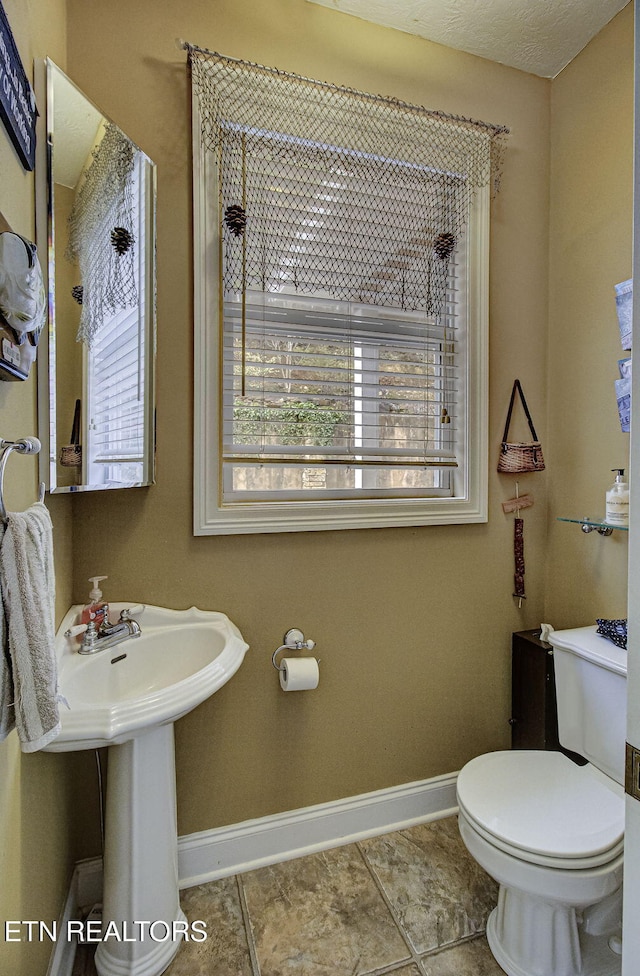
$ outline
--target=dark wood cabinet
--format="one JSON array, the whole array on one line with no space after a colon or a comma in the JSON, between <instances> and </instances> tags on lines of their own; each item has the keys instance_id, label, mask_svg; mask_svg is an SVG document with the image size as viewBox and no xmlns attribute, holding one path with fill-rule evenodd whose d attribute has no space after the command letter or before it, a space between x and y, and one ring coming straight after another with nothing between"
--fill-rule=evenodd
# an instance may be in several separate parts
<instances>
[{"instance_id":1,"label":"dark wood cabinet","mask_svg":"<svg viewBox=\"0 0 640 976\"><path fill-rule=\"evenodd\" d=\"M554 667L552 646L540 639L540 629L517 632L512 635L512 708L511 713L512 749L559 750Z\"/></svg>"},{"instance_id":2,"label":"dark wood cabinet","mask_svg":"<svg viewBox=\"0 0 640 976\"><path fill-rule=\"evenodd\" d=\"M558 736L557 705L552 645L540 639L540 629L517 632L512 635L512 706L510 723L512 730L512 749L561 751L580 766L588 761L578 754L564 748L560 745Z\"/></svg>"}]
</instances>

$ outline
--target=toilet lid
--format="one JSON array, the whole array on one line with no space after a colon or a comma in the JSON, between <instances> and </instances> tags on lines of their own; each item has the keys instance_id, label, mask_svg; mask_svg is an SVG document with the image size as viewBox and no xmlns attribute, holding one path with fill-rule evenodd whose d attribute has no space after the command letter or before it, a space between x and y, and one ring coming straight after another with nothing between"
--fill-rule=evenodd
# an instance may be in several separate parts
<instances>
[{"instance_id":1,"label":"toilet lid","mask_svg":"<svg viewBox=\"0 0 640 976\"><path fill-rule=\"evenodd\" d=\"M624 835L624 798L606 784L600 774L590 766L578 766L560 752L524 751L490 752L471 761L459 772L457 787L459 803L469 818L500 843L521 852L524 860L532 853L535 860L556 858L575 862L594 859L603 864L606 855L621 849Z\"/></svg>"}]
</instances>

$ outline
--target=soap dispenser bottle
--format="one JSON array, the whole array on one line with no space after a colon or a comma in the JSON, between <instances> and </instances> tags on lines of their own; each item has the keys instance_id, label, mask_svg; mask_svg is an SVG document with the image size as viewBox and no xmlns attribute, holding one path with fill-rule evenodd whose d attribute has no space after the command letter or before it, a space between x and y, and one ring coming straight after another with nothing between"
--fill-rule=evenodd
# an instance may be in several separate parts
<instances>
[{"instance_id":1,"label":"soap dispenser bottle","mask_svg":"<svg viewBox=\"0 0 640 976\"><path fill-rule=\"evenodd\" d=\"M606 523L615 526L628 527L629 521L629 485L624 479L624 469L611 469L617 474L614 482L606 492L606 508L605 519Z\"/></svg>"},{"instance_id":2,"label":"soap dispenser bottle","mask_svg":"<svg viewBox=\"0 0 640 976\"><path fill-rule=\"evenodd\" d=\"M81 618L81 624L89 624L92 620L97 630L103 622L107 622L109 609L107 603L102 600L102 592L97 584L108 578L107 576L97 576L88 579L93 585L89 595L89 603L83 607Z\"/></svg>"}]
</instances>

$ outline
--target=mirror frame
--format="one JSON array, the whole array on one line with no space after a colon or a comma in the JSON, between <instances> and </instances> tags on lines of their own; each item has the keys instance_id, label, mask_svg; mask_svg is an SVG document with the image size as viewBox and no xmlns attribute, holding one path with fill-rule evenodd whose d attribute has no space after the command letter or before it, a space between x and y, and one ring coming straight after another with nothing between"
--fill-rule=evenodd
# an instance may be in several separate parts
<instances>
[{"instance_id":1,"label":"mirror frame","mask_svg":"<svg viewBox=\"0 0 640 976\"><path fill-rule=\"evenodd\" d=\"M40 109L36 150L36 238L48 302L46 336L44 329L38 352L38 425L42 449L39 456L40 478L50 493L64 493L148 486L155 483L155 382L157 327L156 286L156 230L157 174L156 165L132 139L132 144L149 165L148 202L143 215L147 243L144 264L147 299L144 304L144 333L146 338L144 353L145 394L144 415L143 477L140 481L112 484L81 483L72 485L59 485L58 458L61 448L57 435L57 383L56 350L59 324L56 315L55 278L56 260L64 261L64 253L56 255L54 156L54 84L56 77L61 78L107 123L114 124L50 58L35 61L36 97ZM81 397L84 403L84 364ZM86 460L82 461L83 479Z\"/></svg>"}]
</instances>

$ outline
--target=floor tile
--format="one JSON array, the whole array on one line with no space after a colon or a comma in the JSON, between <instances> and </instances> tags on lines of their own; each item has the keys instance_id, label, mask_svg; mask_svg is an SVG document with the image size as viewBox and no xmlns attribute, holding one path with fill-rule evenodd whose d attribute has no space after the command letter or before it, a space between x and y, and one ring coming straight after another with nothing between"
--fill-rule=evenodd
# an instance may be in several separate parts
<instances>
[{"instance_id":1,"label":"floor tile","mask_svg":"<svg viewBox=\"0 0 640 976\"><path fill-rule=\"evenodd\" d=\"M164 976L252 976L251 962L240 903L236 878L229 878L181 891L181 906L189 922L200 920L206 923L207 938L202 942L191 941L182 943L176 956L166 971ZM72 976L97 976L94 961L95 945L77 947Z\"/></svg>"},{"instance_id":2,"label":"floor tile","mask_svg":"<svg viewBox=\"0 0 640 976\"><path fill-rule=\"evenodd\" d=\"M181 891L181 904L190 922L201 920L207 923L207 940L183 944L165 976L253 976L251 950L256 952L261 976L503 976L483 936L468 938L483 929L497 896L497 887L470 858L459 836L455 817L262 869L236 878L225 879ZM95 946L81 947L76 957L73 976L96 976L93 960ZM246 935L239 886L244 890L252 933ZM415 962L397 926L401 925L421 960ZM384 892L383 898L371 872Z\"/></svg>"},{"instance_id":3,"label":"floor tile","mask_svg":"<svg viewBox=\"0 0 640 976\"><path fill-rule=\"evenodd\" d=\"M484 937L481 937L452 947L422 959L421 964L425 976L504 976L504 972L495 960Z\"/></svg>"},{"instance_id":4,"label":"floor tile","mask_svg":"<svg viewBox=\"0 0 640 976\"><path fill-rule=\"evenodd\" d=\"M183 942L175 958L164 976L252 976L251 960L244 925L236 879L232 877L187 889L181 892L181 906L190 923L199 920L206 922L207 939L201 942Z\"/></svg>"},{"instance_id":5,"label":"floor tile","mask_svg":"<svg viewBox=\"0 0 640 976\"><path fill-rule=\"evenodd\" d=\"M356 976L378 970L405 959L410 962L410 954L355 844L250 872L242 877L255 943L261 976Z\"/></svg>"},{"instance_id":6,"label":"floor tile","mask_svg":"<svg viewBox=\"0 0 640 976\"><path fill-rule=\"evenodd\" d=\"M380 882L399 921L417 953L421 954L484 931L488 914L497 902L497 886L469 855L460 837L456 817L415 826L404 831L362 841L360 846Z\"/></svg>"}]
</instances>

